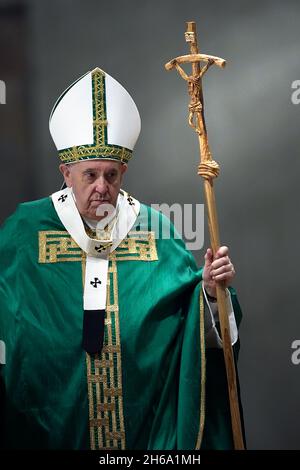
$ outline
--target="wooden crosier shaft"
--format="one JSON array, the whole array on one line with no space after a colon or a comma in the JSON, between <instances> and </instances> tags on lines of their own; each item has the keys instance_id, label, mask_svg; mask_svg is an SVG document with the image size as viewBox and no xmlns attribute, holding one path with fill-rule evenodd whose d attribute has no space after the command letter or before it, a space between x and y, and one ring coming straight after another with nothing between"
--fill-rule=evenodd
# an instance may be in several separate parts
<instances>
[{"instance_id":1,"label":"wooden crosier shaft","mask_svg":"<svg viewBox=\"0 0 300 470\"><path fill-rule=\"evenodd\" d=\"M223 348L224 359L226 370L230 407L232 430L233 435L234 447L237 450L243 450L244 448L243 438L240 414L236 377L235 366L231 341L225 289L221 283L216 283L219 318ZM220 246L219 230L218 225L216 203L212 181L204 180L204 191L206 203L211 245L214 254Z\"/></svg>"},{"instance_id":2,"label":"wooden crosier shaft","mask_svg":"<svg viewBox=\"0 0 300 470\"><path fill-rule=\"evenodd\" d=\"M235 449L240 450L244 449L243 437L240 414L236 377L235 364L231 342L229 321L227 309L226 295L225 286L221 283L216 283L217 299L220 325L223 344L223 351L226 370L230 407L232 428L234 444ZM204 178L204 191L206 203L211 246L214 254L220 246L219 228L217 214L216 203L213 185L213 179ZM200 151L200 160L204 162L211 159L204 116L204 104L202 90L202 85L200 80L200 99L202 106L201 112L196 112L197 125L200 132L198 135ZM198 54L198 49L195 22L187 22L187 32L194 32L194 40L190 42L190 46L191 54ZM193 77L197 77L200 72L200 62L192 62Z\"/></svg>"}]
</instances>

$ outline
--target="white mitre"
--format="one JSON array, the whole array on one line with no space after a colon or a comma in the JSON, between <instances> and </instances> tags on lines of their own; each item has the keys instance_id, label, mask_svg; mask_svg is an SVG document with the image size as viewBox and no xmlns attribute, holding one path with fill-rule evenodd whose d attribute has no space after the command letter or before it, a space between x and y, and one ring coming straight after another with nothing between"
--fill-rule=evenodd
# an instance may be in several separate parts
<instances>
[{"instance_id":1,"label":"white mitre","mask_svg":"<svg viewBox=\"0 0 300 470\"><path fill-rule=\"evenodd\" d=\"M107 159L127 163L131 156L141 129L141 122L138 110L132 98L122 85L98 67L88 72L73 83L63 92L56 102L51 113L49 123L50 132L58 151L62 163L70 163L92 159Z\"/></svg>"}]
</instances>

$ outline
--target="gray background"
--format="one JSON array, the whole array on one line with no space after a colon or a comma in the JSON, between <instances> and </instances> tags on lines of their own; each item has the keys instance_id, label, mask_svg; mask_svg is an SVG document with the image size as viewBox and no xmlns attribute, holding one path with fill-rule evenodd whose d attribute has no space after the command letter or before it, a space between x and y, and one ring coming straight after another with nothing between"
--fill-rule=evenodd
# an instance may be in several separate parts
<instances>
[{"instance_id":1,"label":"gray background","mask_svg":"<svg viewBox=\"0 0 300 470\"><path fill-rule=\"evenodd\" d=\"M75 0L28 1L20 2L25 7L13 10L14 2L0 1L1 40L0 79L5 80L7 88L7 105L0 105L0 138L1 164L0 211L1 221L22 201L43 197L58 189L61 183L56 152L48 131L48 117L56 98L72 81L90 69L99 66L122 83L134 97L142 118L142 132L123 186L145 203L198 203L203 201L201 182L196 173L198 158L197 139L186 123L187 95L185 85L176 73L164 71L164 63L176 56L188 52L183 36L186 20L196 20L198 27L201 51L228 59L228 67L223 70L212 68L206 76L204 83L207 122L213 156L221 165L221 175L216 182L216 188L222 243L229 244L238 275L235 283L244 312L244 318L240 333L242 344L239 366L248 448L253 449L299 449L300 403L300 367L291 363L291 342L300 338L300 323L297 296L299 285L299 249L298 184L300 167L299 150L299 130L300 107L291 103L291 83L300 78L299 56L300 44L300 1L213 1L129 0L125 1ZM201 263L203 253L194 253Z\"/></svg>"}]
</instances>

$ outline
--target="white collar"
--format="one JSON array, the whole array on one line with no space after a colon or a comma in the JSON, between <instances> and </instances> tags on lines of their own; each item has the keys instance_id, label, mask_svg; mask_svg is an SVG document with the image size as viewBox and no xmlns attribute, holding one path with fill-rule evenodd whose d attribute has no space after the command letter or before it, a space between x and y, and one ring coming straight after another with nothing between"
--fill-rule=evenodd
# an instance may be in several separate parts
<instances>
[{"instance_id":1,"label":"white collar","mask_svg":"<svg viewBox=\"0 0 300 470\"><path fill-rule=\"evenodd\" d=\"M83 221L78 211L72 192L72 188L66 188L52 194L51 197L56 211L59 218L66 229L80 248L88 255L93 257L100 258L107 257L110 252L114 251L126 236L133 226L139 213L140 207L140 203L122 190L119 195L117 208L119 213L116 223L113 230L111 242L103 241L90 238L86 233Z\"/></svg>"}]
</instances>

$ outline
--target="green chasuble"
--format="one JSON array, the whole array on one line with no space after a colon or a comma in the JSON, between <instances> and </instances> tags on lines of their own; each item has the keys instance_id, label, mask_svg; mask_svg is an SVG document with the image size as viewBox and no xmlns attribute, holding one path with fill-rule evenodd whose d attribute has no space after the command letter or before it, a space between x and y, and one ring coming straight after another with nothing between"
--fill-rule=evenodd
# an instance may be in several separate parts
<instances>
[{"instance_id":1,"label":"green chasuble","mask_svg":"<svg viewBox=\"0 0 300 470\"><path fill-rule=\"evenodd\" d=\"M136 223L126 239L110 254L108 276L104 345L100 355L88 355L82 348L83 301L83 281L85 273L85 255L73 240L59 220L50 197L21 205L7 221L0 232L1 275L0 280L0 340L6 344L6 363L1 366L1 383L2 447L11 448L86 449L192 449L203 448L220 449L232 447L232 439L228 399L222 349L205 349L204 320L204 305L201 287L201 270L197 269L193 256L186 249L182 240L176 237L170 220L142 204ZM157 218L162 234L170 229L171 238L163 238L153 231L151 217ZM234 291L230 290L238 324L240 319L240 310Z\"/></svg>"}]
</instances>

